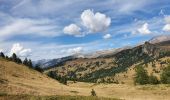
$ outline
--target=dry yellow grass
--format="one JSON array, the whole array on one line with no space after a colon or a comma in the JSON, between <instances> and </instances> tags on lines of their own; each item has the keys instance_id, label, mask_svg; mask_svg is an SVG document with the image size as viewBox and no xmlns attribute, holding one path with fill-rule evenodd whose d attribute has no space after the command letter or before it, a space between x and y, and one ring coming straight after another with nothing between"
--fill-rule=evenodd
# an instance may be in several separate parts
<instances>
[{"instance_id":1,"label":"dry yellow grass","mask_svg":"<svg viewBox=\"0 0 170 100\"><path fill-rule=\"evenodd\" d=\"M66 86L59 83L57 81L50 78L45 75L34 70L28 68L22 65L19 65L13 62L9 62L5 60L0 59L0 90L1 94L2 92L10 94L20 94L41 95L74 95L89 96L90 94L91 89L92 89L96 90L97 96L103 97L118 98L129 100L169 100L170 98L170 86L168 85L158 85L154 86L150 85L144 86L137 86L126 84L101 84L87 83L79 82L75 83L71 83Z\"/></svg>"},{"instance_id":2,"label":"dry yellow grass","mask_svg":"<svg viewBox=\"0 0 170 100\"><path fill-rule=\"evenodd\" d=\"M0 62L0 79L1 81L0 86L0 90L1 92L5 92L11 94L24 94L41 95L74 95L76 94L69 91L79 91L78 94L82 92L80 91L87 91L82 94L86 95L90 95L90 88L88 91L80 88L71 88L67 86L61 84L55 80L52 79L48 77L44 74L38 72L34 70L28 68L28 67L21 65L19 65L13 62L9 62L1 59Z\"/></svg>"},{"instance_id":3,"label":"dry yellow grass","mask_svg":"<svg viewBox=\"0 0 170 100\"><path fill-rule=\"evenodd\" d=\"M71 84L68 86L73 87L78 87L89 88L93 88L96 92L98 96L100 96L112 98L119 98L127 100L169 100L170 98L170 89L169 85L150 85L142 86L138 86L123 84L101 84L85 83L80 82L78 83Z\"/></svg>"}]
</instances>

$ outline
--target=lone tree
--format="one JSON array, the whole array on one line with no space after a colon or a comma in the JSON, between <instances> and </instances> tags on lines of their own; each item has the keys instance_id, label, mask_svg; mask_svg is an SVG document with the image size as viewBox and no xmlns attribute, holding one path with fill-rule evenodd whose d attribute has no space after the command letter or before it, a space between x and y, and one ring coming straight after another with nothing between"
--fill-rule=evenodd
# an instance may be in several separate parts
<instances>
[{"instance_id":1,"label":"lone tree","mask_svg":"<svg viewBox=\"0 0 170 100\"><path fill-rule=\"evenodd\" d=\"M26 57L23 62L24 65L28 66L28 59Z\"/></svg>"},{"instance_id":2,"label":"lone tree","mask_svg":"<svg viewBox=\"0 0 170 100\"><path fill-rule=\"evenodd\" d=\"M95 93L94 89L92 89L91 94L92 96L96 96L96 91Z\"/></svg>"},{"instance_id":3,"label":"lone tree","mask_svg":"<svg viewBox=\"0 0 170 100\"><path fill-rule=\"evenodd\" d=\"M9 58L6 54L5 59L9 60Z\"/></svg>"},{"instance_id":4,"label":"lone tree","mask_svg":"<svg viewBox=\"0 0 170 100\"><path fill-rule=\"evenodd\" d=\"M21 62L23 61L19 58L18 57L16 62L19 64L23 63Z\"/></svg>"},{"instance_id":5,"label":"lone tree","mask_svg":"<svg viewBox=\"0 0 170 100\"><path fill-rule=\"evenodd\" d=\"M3 52L0 52L0 57L5 58L5 56Z\"/></svg>"},{"instance_id":6,"label":"lone tree","mask_svg":"<svg viewBox=\"0 0 170 100\"><path fill-rule=\"evenodd\" d=\"M28 65L31 69L33 67L31 59L29 59L28 61Z\"/></svg>"},{"instance_id":7,"label":"lone tree","mask_svg":"<svg viewBox=\"0 0 170 100\"><path fill-rule=\"evenodd\" d=\"M137 83L141 85L143 85L149 83L149 77L146 70L141 66L136 66L136 74L134 79L135 83Z\"/></svg>"},{"instance_id":8,"label":"lone tree","mask_svg":"<svg viewBox=\"0 0 170 100\"><path fill-rule=\"evenodd\" d=\"M168 67L164 69L161 75L161 82L164 84L170 84L170 65L168 65Z\"/></svg>"},{"instance_id":9,"label":"lone tree","mask_svg":"<svg viewBox=\"0 0 170 100\"><path fill-rule=\"evenodd\" d=\"M12 61L17 62L17 56L14 52L12 55Z\"/></svg>"}]
</instances>

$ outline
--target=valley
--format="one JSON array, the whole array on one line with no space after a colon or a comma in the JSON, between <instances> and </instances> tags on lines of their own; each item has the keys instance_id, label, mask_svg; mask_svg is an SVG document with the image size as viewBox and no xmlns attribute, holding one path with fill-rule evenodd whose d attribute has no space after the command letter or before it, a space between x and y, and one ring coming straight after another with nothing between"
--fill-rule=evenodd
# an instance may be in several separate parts
<instances>
[{"instance_id":1,"label":"valley","mask_svg":"<svg viewBox=\"0 0 170 100\"><path fill-rule=\"evenodd\" d=\"M170 100L170 0L0 0L0 100Z\"/></svg>"},{"instance_id":2,"label":"valley","mask_svg":"<svg viewBox=\"0 0 170 100\"><path fill-rule=\"evenodd\" d=\"M33 67L28 66L18 62L17 59L15 63L15 59L11 58L12 60L2 57L0 59L0 100L19 100L23 98L26 100L63 100L80 100L145 100L168 100L170 97L170 86L168 77L168 73L170 62L170 40L164 41L153 44L146 42L144 44L136 46L137 47L123 49L118 52L115 52L98 56L94 58L72 57L66 60L62 59L62 63L58 63L54 66L42 69L41 71L37 70ZM143 68L147 75L148 75L148 79L147 83L141 84L139 83L144 81L142 76L140 76L143 79L136 82L135 83L135 79L137 79L137 68ZM93 88L97 96L90 96ZM154 82L149 84L151 76L154 76L154 80L150 82ZM167 75L167 77L164 77L165 83L162 79L163 75ZM63 78L65 83L63 83Z\"/></svg>"}]
</instances>

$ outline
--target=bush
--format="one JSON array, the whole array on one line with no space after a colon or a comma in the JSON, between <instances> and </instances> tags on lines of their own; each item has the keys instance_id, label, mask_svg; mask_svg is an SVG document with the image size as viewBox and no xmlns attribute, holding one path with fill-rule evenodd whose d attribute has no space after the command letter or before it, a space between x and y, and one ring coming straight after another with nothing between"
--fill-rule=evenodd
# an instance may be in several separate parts
<instances>
[{"instance_id":1,"label":"bush","mask_svg":"<svg viewBox=\"0 0 170 100\"><path fill-rule=\"evenodd\" d=\"M92 89L91 94L92 96L96 96L96 91L95 93L94 89Z\"/></svg>"},{"instance_id":2,"label":"bush","mask_svg":"<svg viewBox=\"0 0 170 100\"><path fill-rule=\"evenodd\" d=\"M168 67L164 69L161 75L161 82L164 84L170 84L170 64Z\"/></svg>"},{"instance_id":3,"label":"bush","mask_svg":"<svg viewBox=\"0 0 170 100\"><path fill-rule=\"evenodd\" d=\"M0 96L7 96L7 93L1 92L0 91Z\"/></svg>"},{"instance_id":4,"label":"bush","mask_svg":"<svg viewBox=\"0 0 170 100\"><path fill-rule=\"evenodd\" d=\"M40 72L43 72L43 69L38 65L36 65L35 67L35 71L36 70Z\"/></svg>"},{"instance_id":5,"label":"bush","mask_svg":"<svg viewBox=\"0 0 170 100\"><path fill-rule=\"evenodd\" d=\"M149 75L149 83L152 84L159 84L159 82L156 76L151 75L150 77Z\"/></svg>"},{"instance_id":6,"label":"bush","mask_svg":"<svg viewBox=\"0 0 170 100\"><path fill-rule=\"evenodd\" d=\"M136 71L135 80L134 78L135 83L137 83L141 85L148 84L149 82L149 77L146 70L141 66L136 66Z\"/></svg>"}]
</instances>

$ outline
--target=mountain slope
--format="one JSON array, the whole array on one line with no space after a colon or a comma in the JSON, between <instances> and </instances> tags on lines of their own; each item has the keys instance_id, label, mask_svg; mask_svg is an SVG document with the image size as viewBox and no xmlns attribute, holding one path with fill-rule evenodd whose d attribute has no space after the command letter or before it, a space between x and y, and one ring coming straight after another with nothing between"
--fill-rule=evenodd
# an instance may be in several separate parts
<instances>
[{"instance_id":1,"label":"mountain slope","mask_svg":"<svg viewBox=\"0 0 170 100\"><path fill-rule=\"evenodd\" d=\"M73 99L78 100L79 100L80 97L83 100L94 100L92 99L99 100L120 100L118 99L114 99L115 98L114 96L109 94L110 93L104 93L100 91L102 91L102 87L96 90L99 96L97 97L91 97L91 89L96 87L95 85L91 84L88 85L88 87L85 87L79 83L78 82L79 86L72 86L60 84L58 81L52 79L46 75L42 73L40 73L21 64L20 65L15 63L11 61L8 61L4 59L0 58L0 100L46 100L71 100ZM108 97L113 98L113 99L109 99Z\"/></svg>"},{"instance_id":2,"label":"mountain slope","mask_svg":"<svg viewBox=\"0 0 170 100\"><path fill-rule=\"evenodd\" d=\"M19 65L13 62L5 60L0 58L0 93L15 94L20 94L39 95L75 95L75 93L69 91L77 91L77 94L89 96L90 90L91 89L86 89L75 87L71 87L64 85L60 84L59 82L50 78L44 74L38 72L23 65Z\"/></svg>"},{"instance_id":3,"label":"mountain slope","mask_svg":"<svg viewBox=\"0 0 170 100\"><path fill-rule=\"evenodd\" d=\"M105 82L103 81L109 82L113 82L117 83L117 79L115 79L115 75L121 73L125 72L132 66L136 64L141 64L143 65L168 56L170 56L169 54L170 48L169 49L170 43L169 41L163 42L155 44L152 44L148 42L145 42L145 44L129 49L126 49L114 54L114 53L107 55L95 58L81 58L74 60L65 62L63 65L47 70L45 73L53 72L54 73L58 76L65 76L71 79L82 81L95 82ZM109 77L109 79L105 79L108 77Z\"/></svg>"},{"instance_id":4,"label":"mountain slope","mask_svg":"<svg viewBox=\"0 0 170 100\"><path fill-rule=\"evenodd\" d=\"M36 61L33 62L33 66L36 66L37 65L42 68L45 69L51 68L57 65L61 65L62 63L70 60L73 60L79 57L75 56L66 56L68 57L64 57L55 59L44 59Z\"/></svg>"},{"instance_id":5,"label":"mountain slope","mask_svg":"<svg viewBox=\"0 0 170 100\"><path fill-rule=\"evenodd\" d=\"M158 43L165 41L166 41L170 40L170 35L162 35L154 37L148 41L153 44Z\"/></svg>"},{"instance_id":6,"label":"mountain slope","mask_svg":"<svg viewBox=\"0 0 170 100\"><path fill-rule=\"evenodd\" d=\"M52 79L51 79L45 75L42 74L34 70L22 65L19 65L13 62L7 61L3 59L0 59L0 85L0 90L11 94L31 94L46 94L50 91L47 91L51 88L53 91L53 87L49 87L52 86L49 84L51 84L57 87L55 91L58 89L59 90L62 85L56 81Z\"/></svg>"},{"instance_id":7,"label":"mountain slope","mask_svg":"<svg viewBox=\"0 0 170 100\"><path fill-rule=\"evenodd\" d=\"M75 54L71 56L61 57L63 58L49 59L44 59L36 61L33 62L34 67L35 66L38 65L42 68L44 69L48 69L52 68L56 66L60 66L61 65L65 62L73 60L80 58L86 58L90 59L92 58L103 57L109 55L113 55L121 51L126 49L130 49L131 47L128 46L126 47L116 49L102 50L98 51L85 54L80 54L82 53Z\"/></svg>"},{"instance_id":8,"label":"mountain slope","mask_svg":"<svg viewBox=\"0 0 170 100\"><path fill-rule=\"evenodd\" d=\"M81 53L70 56L60 58L52 59L44 59L36 61L33 62L34 66L37 64L42 68L44 69L48 68L46 69L51 68L57 66L67 61L69 61L73 60L77 58L90 58L88 59L92 58L103 57L113 55L123 50L129 49L133 48L128 46L126 47L116 49L102 50L98 51L85 54L81 54ZM159 35L161 36L156 36L149 40L148 42L152 44L159 44L161 42L165 42L169 40L170 40L170 35Z\"/></svg>"}]
</instances>

